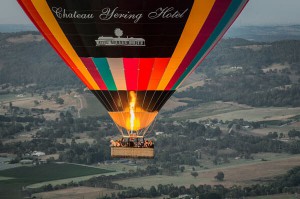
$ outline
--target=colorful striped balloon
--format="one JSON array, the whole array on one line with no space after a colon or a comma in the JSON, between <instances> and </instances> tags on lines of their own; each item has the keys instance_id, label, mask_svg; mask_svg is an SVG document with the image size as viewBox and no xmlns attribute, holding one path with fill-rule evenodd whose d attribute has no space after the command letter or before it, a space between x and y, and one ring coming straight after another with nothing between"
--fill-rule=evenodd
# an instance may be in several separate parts
<instances>
[{"instance_id":1,"label":"colorful striped balloon","mask_svg":"<svg viewBox=\"0 0 300 199\"><path fill-rule=\"evenodd\" d=\"M135 131L145 133L161 108L183 81L204 59L225 33L249 0L17 0L35 25L60 56L81 80L95 95L105 107L121 131L125 130L129 133Z\"/></svg>"}]
</instances>

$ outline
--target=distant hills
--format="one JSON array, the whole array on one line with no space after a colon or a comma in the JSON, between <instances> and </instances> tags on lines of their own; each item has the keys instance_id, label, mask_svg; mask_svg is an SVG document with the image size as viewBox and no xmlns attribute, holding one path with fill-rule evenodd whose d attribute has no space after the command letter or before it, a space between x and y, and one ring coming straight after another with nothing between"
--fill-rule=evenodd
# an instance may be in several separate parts
<instances>
[{"instance_id":1,"label":"distant hills","mask_svg":"<svg viewBox=\"0 0 300 199\"><path fill-rule=\"evenodd\" d=\"M269 106L283 107L287 106L300 107L300 40L286 40L270 42L256 42L243 39L223 39L205 60L196 71L197 72L206 76L205 82L204 86L200 87L189 88L182 92L175 93L176 98L184 98L188 97L194 99L188 103L190 107L203 102L219 101L232 102L236 102L241 104L245 104L256 107L271 107Z\"/></svg>"},{"instance_id":2,"label":"distant hills","mask_svg":"<svg viewBox=\"0 0 300 199\"><path fill-rule=\"evenodd\" d=\"M272 26L235 26L233 25L228 31L225 36L225 38L241 38L253 41L260 41L269 42L281 40L291 39L300 40L300 25ZM31 24L22 25L8 24L0 24L0 32L3 33L9 33L27 31L37 31L37 29Z\"/></svg>"},{"instance_id":3,"label":"distant hills","mask_svg":"<svg viewBox=\"0 0 300 199\"><path fill-rule=\"evenodd\" d=\"M37 31L37 30L34 25L30 24L17 24L19 25L13 24L0 24L0 32L3 33L11 33L15 32L32 31Z\"/></svg>"},{"instance_id":4,"label":"distant hills","mask_svg":"<svg viewBox=\"0 0 300 199\"><path fill-rule=\"evenodd\" d=\"M246 26L234 27L236 26L231 27L227 33L226 32L225 38L241 38L253 41L271 42L275 41L284 40L300 40L300 25L290 25L288 26Z\"/></svg>"}]
</instances>

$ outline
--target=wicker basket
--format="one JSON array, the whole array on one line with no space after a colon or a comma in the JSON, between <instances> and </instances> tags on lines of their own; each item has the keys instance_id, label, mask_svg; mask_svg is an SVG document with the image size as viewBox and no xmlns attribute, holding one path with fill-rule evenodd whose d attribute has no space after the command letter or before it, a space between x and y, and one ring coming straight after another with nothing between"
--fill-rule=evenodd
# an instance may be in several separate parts
<instances>
[{"instance_id":1,"label":"wicker basket","mask_svg":"<svg viewBox=\"0 0 300 199\"><path fill-rule=\"evenodd\" d=\"M111 157L114 158L154 158L154 148L144 148L126 147L111 147Z\"/></svg>"}]
</instances>

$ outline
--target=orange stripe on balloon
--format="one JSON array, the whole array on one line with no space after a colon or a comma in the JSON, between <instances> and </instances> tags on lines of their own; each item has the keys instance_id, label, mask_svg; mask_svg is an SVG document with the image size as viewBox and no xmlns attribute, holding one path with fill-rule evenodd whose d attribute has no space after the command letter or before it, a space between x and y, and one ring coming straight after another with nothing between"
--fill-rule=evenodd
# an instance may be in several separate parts
<instances>
[{"instance_id":1,"label":"orange stripe on balloon","mask_svg":"<svg viewBox=\"0 0 300 199\"><path fill-rule=\"evenodd\" d=\"M154 64L150 80L149 81L148 88L146 89L151 90L157 90L158 85L163 75L168 64L170 60L170 58L155 58Z\"/></svg>"},{"instance_id":2,"label":"orange stripe on balloon","mask_svg":"<svg viewBox=\"0 0 300 199\"><path fill-rule=\"evenodd\" d=\"M42 34L48 42L62 59L63 59L71 69L81 80L89 89L92 89L92 87L88 81L86 79L81 73L72 61L68 56L56 39L54 37L40 16L31 2L32 1L18 0L18 2L23 9L27 15L37 28Z\"/></svg>"}]
</instances>

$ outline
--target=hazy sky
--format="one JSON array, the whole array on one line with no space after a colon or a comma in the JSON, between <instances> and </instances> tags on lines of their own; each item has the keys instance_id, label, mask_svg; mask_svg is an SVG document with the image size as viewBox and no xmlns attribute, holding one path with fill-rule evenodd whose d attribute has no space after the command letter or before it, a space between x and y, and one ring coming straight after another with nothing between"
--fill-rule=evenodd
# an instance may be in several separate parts
<instances>
[{"instance_id":1,"label":"hazy sky","mask_svg":"<svg viewBox=\"0 0 300 199\"><path fill-rule=\"evenodd\" d=\"M241 25L277 25L296 24L300 24L300 0L250 0L248 4L245 9L235 23L236 26ZM31 23L30 21L20 8L16 0L1 0L0 13L0 24L27 24Z\"/></svg>"}]
</instances>

